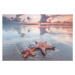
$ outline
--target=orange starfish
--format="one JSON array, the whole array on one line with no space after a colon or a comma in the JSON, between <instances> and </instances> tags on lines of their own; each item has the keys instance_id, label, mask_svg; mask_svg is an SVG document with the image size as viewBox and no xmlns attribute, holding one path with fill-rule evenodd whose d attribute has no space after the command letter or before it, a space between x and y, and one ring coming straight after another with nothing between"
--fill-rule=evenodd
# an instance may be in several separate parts
<instances>
[{"instance_id":1,"label":"orange starfish","mask_svg":"<svg viewBox=\"0 0 75 75\"><path fill-rule=\"evenodd\" d=\"M43 54L45 54L45 50L49 48L49 49L54 50L55 50L55 47L49 46L46 44L48 42L37 42L37 45L34 47L32 48L40 48Z\"/></svg>"},{"instance_id":2,"label":"orange starfish","mask_svg":"<svg viewBox=\"0 0 75 75\"><path fill-rule=\"evenodd\" d=\"M36 48L31 48L30 50L27 46L27 50L23 51L22 49L21 52L25 54L24 56L25 58L30 54L34 56L35 54L31 52Z\"/></svg>"}]
</instances>

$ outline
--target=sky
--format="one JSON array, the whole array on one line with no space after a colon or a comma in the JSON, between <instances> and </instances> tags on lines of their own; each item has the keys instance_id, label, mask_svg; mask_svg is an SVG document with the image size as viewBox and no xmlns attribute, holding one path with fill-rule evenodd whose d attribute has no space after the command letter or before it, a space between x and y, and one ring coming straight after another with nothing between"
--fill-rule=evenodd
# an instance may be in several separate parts
<instances>
[{"instance_id":1,"label":"sky","mask_svg":"<svg viewBox=\"0 0 75 75\"><path fill-rule=\"evenodd\" d=\"M25 20L25 22L36 23L39 21L40 21L41 15L39 14L3 14L4 17L11 18L11 17L16 18L17 17L21 19L21 21ZM62 14L58 15L59 14L45 14L51 17L47 19L47 21L48 23L50 19L52 24L52 22L57 22L59 21L62 22L66 21L67 22L72 22L73 20L73 15L71 14L64 14L66 15ZM30 22L29 20L28 22L27 17L31 18Z\"/></svg>"},{"instance_id":2,"label":"sky","mask_svg":"<svg viewBox=\"0 0 75 75\"><path fill-rule=\"evenodd\" d=\"M25 17L25 22L30 22L34 23L35 21L37 23L40 19L40 14L25 14L27 15L23 14L25 15L21 15L18 17L22 19L20 20L24 20ZM16 15L18 14L5 14L2 16L9 18L14 17L12 18L16 18ZM30 17L32 19L29 21L27 20L27 17Z\"/></svg>"}]
</instances>

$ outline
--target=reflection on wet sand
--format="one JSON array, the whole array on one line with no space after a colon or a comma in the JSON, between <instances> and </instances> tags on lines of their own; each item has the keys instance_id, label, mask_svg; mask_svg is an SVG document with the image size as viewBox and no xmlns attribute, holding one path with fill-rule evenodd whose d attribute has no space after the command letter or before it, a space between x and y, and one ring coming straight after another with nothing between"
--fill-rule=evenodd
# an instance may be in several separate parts
<instances>
[{"instance_id":1,"label":"reflection on wet sand","mask_svg":"<svg viewBox=\"0 0 75 75\"><path fill-rule=\"evenodd\" d=\"M25 36L25 32L29 32L33 30L37 30L36 29L40 30L40 34L41 34L45 33L43 34L48 33L55 34L53 33L62 34L60 33L67 34L72 34L73 30L72 25L68 26L69 25L64 26L66 25L62 26L64 25L60 26L62 25L58 26L53 25L55 26L51 25L53 26L49 25L51 26L45 26L41 25L43 26L38 25L34 26L36 25L32 25L26 26L27 25L15 26L11 26L7 25L9 26L4 26L3 29L4 31L8 31L13 30L14 31L15 30L19 33L17 34L21 34L21 36Z\"/></svg>"},{"instance_id":2,"label":"reflection on wet sand","mask_svg":"<svg viewBox=\"0 0 75 75\"><path fill-rule=\"evenodd\" d=\"M72 25L42 25L39 27L45 30L45 31L50 33L53 34L57 33L58 34L64 33L65 34L72 34L73 30L72 31L73 27Z\"/></svg>"},{"instance_id":3,"label":"reflection on wet sand","mask_svg":"<svg viewBox=\"0 0 75 75\"><path fill-rule=\"evenodd\" d=\"M47 41L47 45L49 45L56 46L56 50L55 51L51 51L49 50L45 52L47 52L45 57L43 57L40 53L40 51L35 51L33 52L37 55L35 57L29 56L25 59L28 60L72 60L72 33L73 35L72 25L56 25L58 26L54 25L12 25L14 26L10 25L4 25L3 28L3 60L25 60L21 54L20 50L23 49L21 50L25 50L27 46L28 47L31 48L31 47L36 45L35 41L42 42ZM16 55L12 57L12 55L14 55L16 51L17 55L16 57ZM13 52L11 54L10 48L11 47ZM13 49L14 46L14 51ZM10 54L7 53L9 52Z\"/></svg>"}]
</instances>

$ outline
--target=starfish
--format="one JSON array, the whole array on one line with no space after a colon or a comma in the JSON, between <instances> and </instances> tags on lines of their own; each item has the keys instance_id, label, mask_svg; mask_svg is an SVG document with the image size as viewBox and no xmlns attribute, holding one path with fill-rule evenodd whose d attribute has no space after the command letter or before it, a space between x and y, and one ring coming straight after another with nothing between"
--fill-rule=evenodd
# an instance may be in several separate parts
<instances>
[{"instance_id":1,"label":"starfish","mask_svg":"<svg viewBox=\"0 0 75 75\"><path fill-rule=\"evenodd\" d=\"M45 54L45 50L48 49L55 50L55 47L49 46L48 47L47 42L35 42L38 44L34 47L32 48L40 48L43 54Z\"/></svg>"},{"instance_id":2,"label":"starfish","mask_svg":"<svg viewBox=\"0 0 75 75\"><path fill-rule=\"evenodd\" d=\"M30 54L34 56L35 54L31 52L36 48L31 48L30 50L27 46L27 50L23 51L22 49L21 52L25 54L24 56L25 58Z\"/></svg>"}]
</instances>

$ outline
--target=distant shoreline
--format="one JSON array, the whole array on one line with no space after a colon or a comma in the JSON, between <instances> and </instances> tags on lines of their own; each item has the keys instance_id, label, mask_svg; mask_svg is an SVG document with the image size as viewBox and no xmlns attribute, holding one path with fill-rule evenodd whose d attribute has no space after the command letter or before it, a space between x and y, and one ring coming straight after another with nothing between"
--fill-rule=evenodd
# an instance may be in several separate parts
<instances>
[{"instance_id":1,"label":"distant shoreline","mask_svg":"<svg viewBox=\"0 0 75 75\"><path fill-rule=\"evenodd\" d=\"M38 23L41 25L59 25L62 24L60 25L70 24L74 24L71 22L67 23Z\"/></svg>"},{"instance_id":2,"label":"distant shoreline","mask_svg":"<svg viewBox=\"0 0 75 75\"><path fill-rule=\"evenodd\" d=\"M3 23L3 25L64 25L69 24L73 25L73 23L68 22L70 23L22 23L18 22L20 23L14 22L10 23Z\"/></svg>"}]
</instances>

